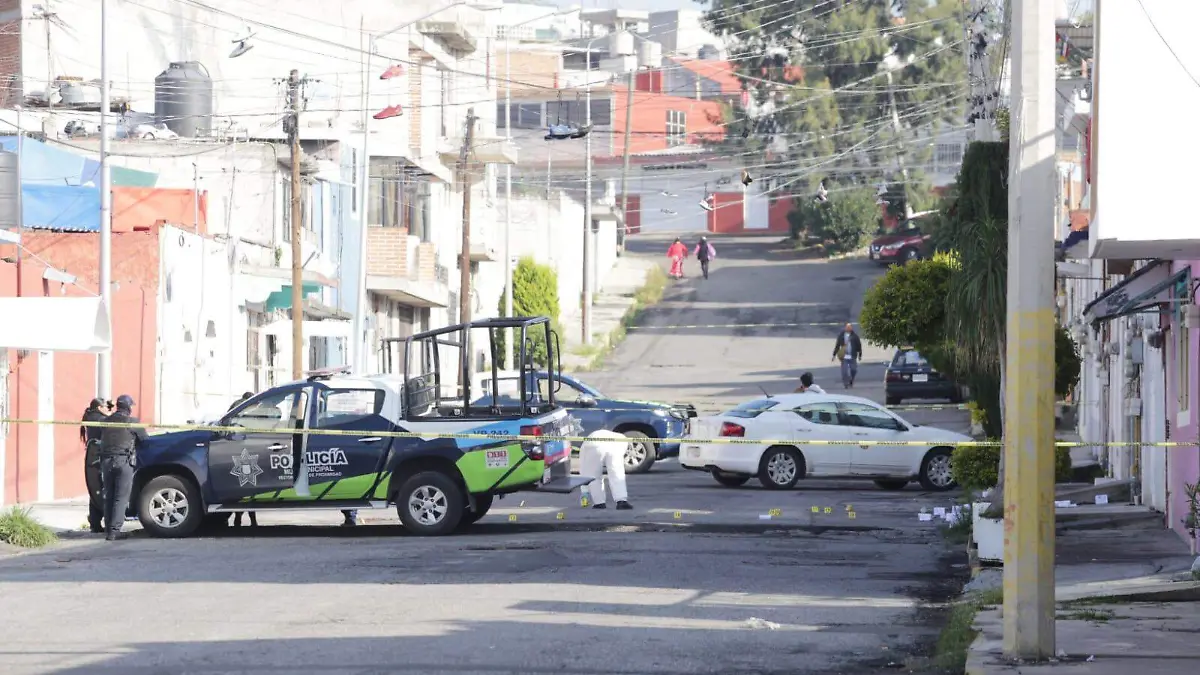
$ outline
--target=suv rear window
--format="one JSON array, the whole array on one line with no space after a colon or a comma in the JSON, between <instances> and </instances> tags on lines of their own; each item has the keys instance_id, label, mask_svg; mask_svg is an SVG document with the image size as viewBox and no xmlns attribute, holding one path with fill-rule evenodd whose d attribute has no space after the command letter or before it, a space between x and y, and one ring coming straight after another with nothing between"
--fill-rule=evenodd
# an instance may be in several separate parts
<instances>
[{"instance_id":1,"label":"suv rear window","mask_svg":"<svg viewBox=\"0 0 1200 675\"><path fill-rule=\"evenodd\" d=\"M770 399L760 399L741 404L729 411L723 413L724 416L746 418L755 418L760 414L773 408L778 405L778 401Z\"/></svg>"},{"instance_id":2,"label":"suv rear window","mask_svg":"<svg viewBox=\"0 0 1200 675\"><path fill-rule=\"evenodd\" d=\"M915 350L902 350L897 352L891 365L892 368L900 368L908 366L923 366L928 365L928 361Z\"/></svg>"}]
</instances>

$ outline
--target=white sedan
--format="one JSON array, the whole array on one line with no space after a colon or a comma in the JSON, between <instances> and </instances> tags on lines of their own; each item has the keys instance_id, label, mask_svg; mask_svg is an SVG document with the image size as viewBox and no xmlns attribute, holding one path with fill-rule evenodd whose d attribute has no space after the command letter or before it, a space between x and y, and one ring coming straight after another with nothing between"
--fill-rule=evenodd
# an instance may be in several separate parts
<instances>
[{"instance_id":1,"label":"white sedan","mask_svg":"<svg viewBox=\"0 0 1200 675\"><path fill-rule=\"evenodd\" d=\"M871 478L881 488L898 491L915 479L927 490L942 491L956 487L951 470L951 454L955 443L973 440L968 436L947 430L911 424L875 402L860 397L809 393L796 393L752 400L720 415L692 419L691 431L682 441L679 461L684 468L708 472L722 485L735 487L757 476L764 488L789 489L801 478ZM747 439L747 443L702 442L718 438ZM843 441L837 445L810 444L806 441Z\"/></svg>"}]
</instances>

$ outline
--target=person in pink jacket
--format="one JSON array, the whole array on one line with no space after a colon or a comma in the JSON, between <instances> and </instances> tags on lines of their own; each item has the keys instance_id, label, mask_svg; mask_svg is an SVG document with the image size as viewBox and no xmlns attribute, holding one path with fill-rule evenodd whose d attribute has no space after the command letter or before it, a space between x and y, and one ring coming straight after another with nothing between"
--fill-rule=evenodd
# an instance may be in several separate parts
<instances>
[{"instance_id":1,"label":"person in pink jacket","mask_svg":"<svg viewBox=\"0 0 1200 675\"><path fill-rule=\"evenodd\" d=\"M677 238L669 248L666 256L672 260L672 264L670 270L670 276L675 279L681 279L683 276L683 259L688 256L688 248Z\"/></svg>"},{"instance_id":2,"label":"person in pink jacket","mask_svg":"<svg viewBox=\"0 0 1200 675\"><path fill-rule=\"evenodd\" d=\"M709 264L711 260L715 259L715 251L710 242L708 242L707 237L701 237L699 244L695 248L694 254L700 262L701 267L703 274L703 278L707 280L709 277Z\"/></svg>"}]
</instances>

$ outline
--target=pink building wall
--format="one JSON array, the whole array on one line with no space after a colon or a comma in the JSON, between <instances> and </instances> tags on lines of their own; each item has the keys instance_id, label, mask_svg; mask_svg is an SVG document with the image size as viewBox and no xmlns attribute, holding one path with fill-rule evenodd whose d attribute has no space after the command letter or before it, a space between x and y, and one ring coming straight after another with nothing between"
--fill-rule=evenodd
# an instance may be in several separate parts
<instances>
[{"instance_id":1,"label":"pink building wall","mask_svg":"<svg viewBox=\"0 0 1200 675\"><path fill-rule=\"evenodd\" d=\"M1196 443L1200 438L1200 326L1194 326L1189 329L1190 381L1189 406L1190 414L1186 424L1180 424L1178 399L1177 393L1178 379L1175 368L1179 358L1173 336L1168 345L1167 410L1170 427L1170 441ZM1185 484L1200 482L1200 446L1178 448L1168 448L1167 483L1169 492L1168 503L1168 525L1186 539L1188 535L1182 522L1189 509L1184 488ZM1191 266L1193 279L1200 277L1200 260L1175 261L1173 270L1177 271ZM1176 314L1172 308L1171 315Z\"/></svg>"}]
</instances>

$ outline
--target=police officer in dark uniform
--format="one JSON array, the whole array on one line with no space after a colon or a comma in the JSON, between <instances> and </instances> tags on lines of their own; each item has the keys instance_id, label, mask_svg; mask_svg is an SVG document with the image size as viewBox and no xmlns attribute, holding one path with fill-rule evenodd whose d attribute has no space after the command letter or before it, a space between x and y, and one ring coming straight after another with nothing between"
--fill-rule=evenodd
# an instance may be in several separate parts
<instances>
[{"instance_id":1,"label":"police officer in dark uniform","mask_svg":"<svg viewBox=\"0 0 1200 675\"><path fill-rule=\"evenodd\" d=\"M104 490L104 516L106 531L106 539L110 541L126 537L121 531L124 522L132 485L137 444L149 437L144 428L130 427L106 427L102 431L100 449L102 479ZM116 411L104 421L116 424L136 424L140 421L132 415L133 399L128 395L123 394L116 400Z\"/></svg>"},{"instance_id":2,"label":"police officer in dark uniform","mask_svg":"<svg viewBox=\"0 0 1200 675\"><path fill-rule=\"evenodd\" d=\"M80 426L80 440L85 443L85 480L89 495L89 510L88 521L91 533L103 532L103 496L100 463L100 439L103 429L95 426ZM82 417L82 422L103 422L112 411L112 403L97 398L92 400Z\"/></svg>"}]
</instances>

